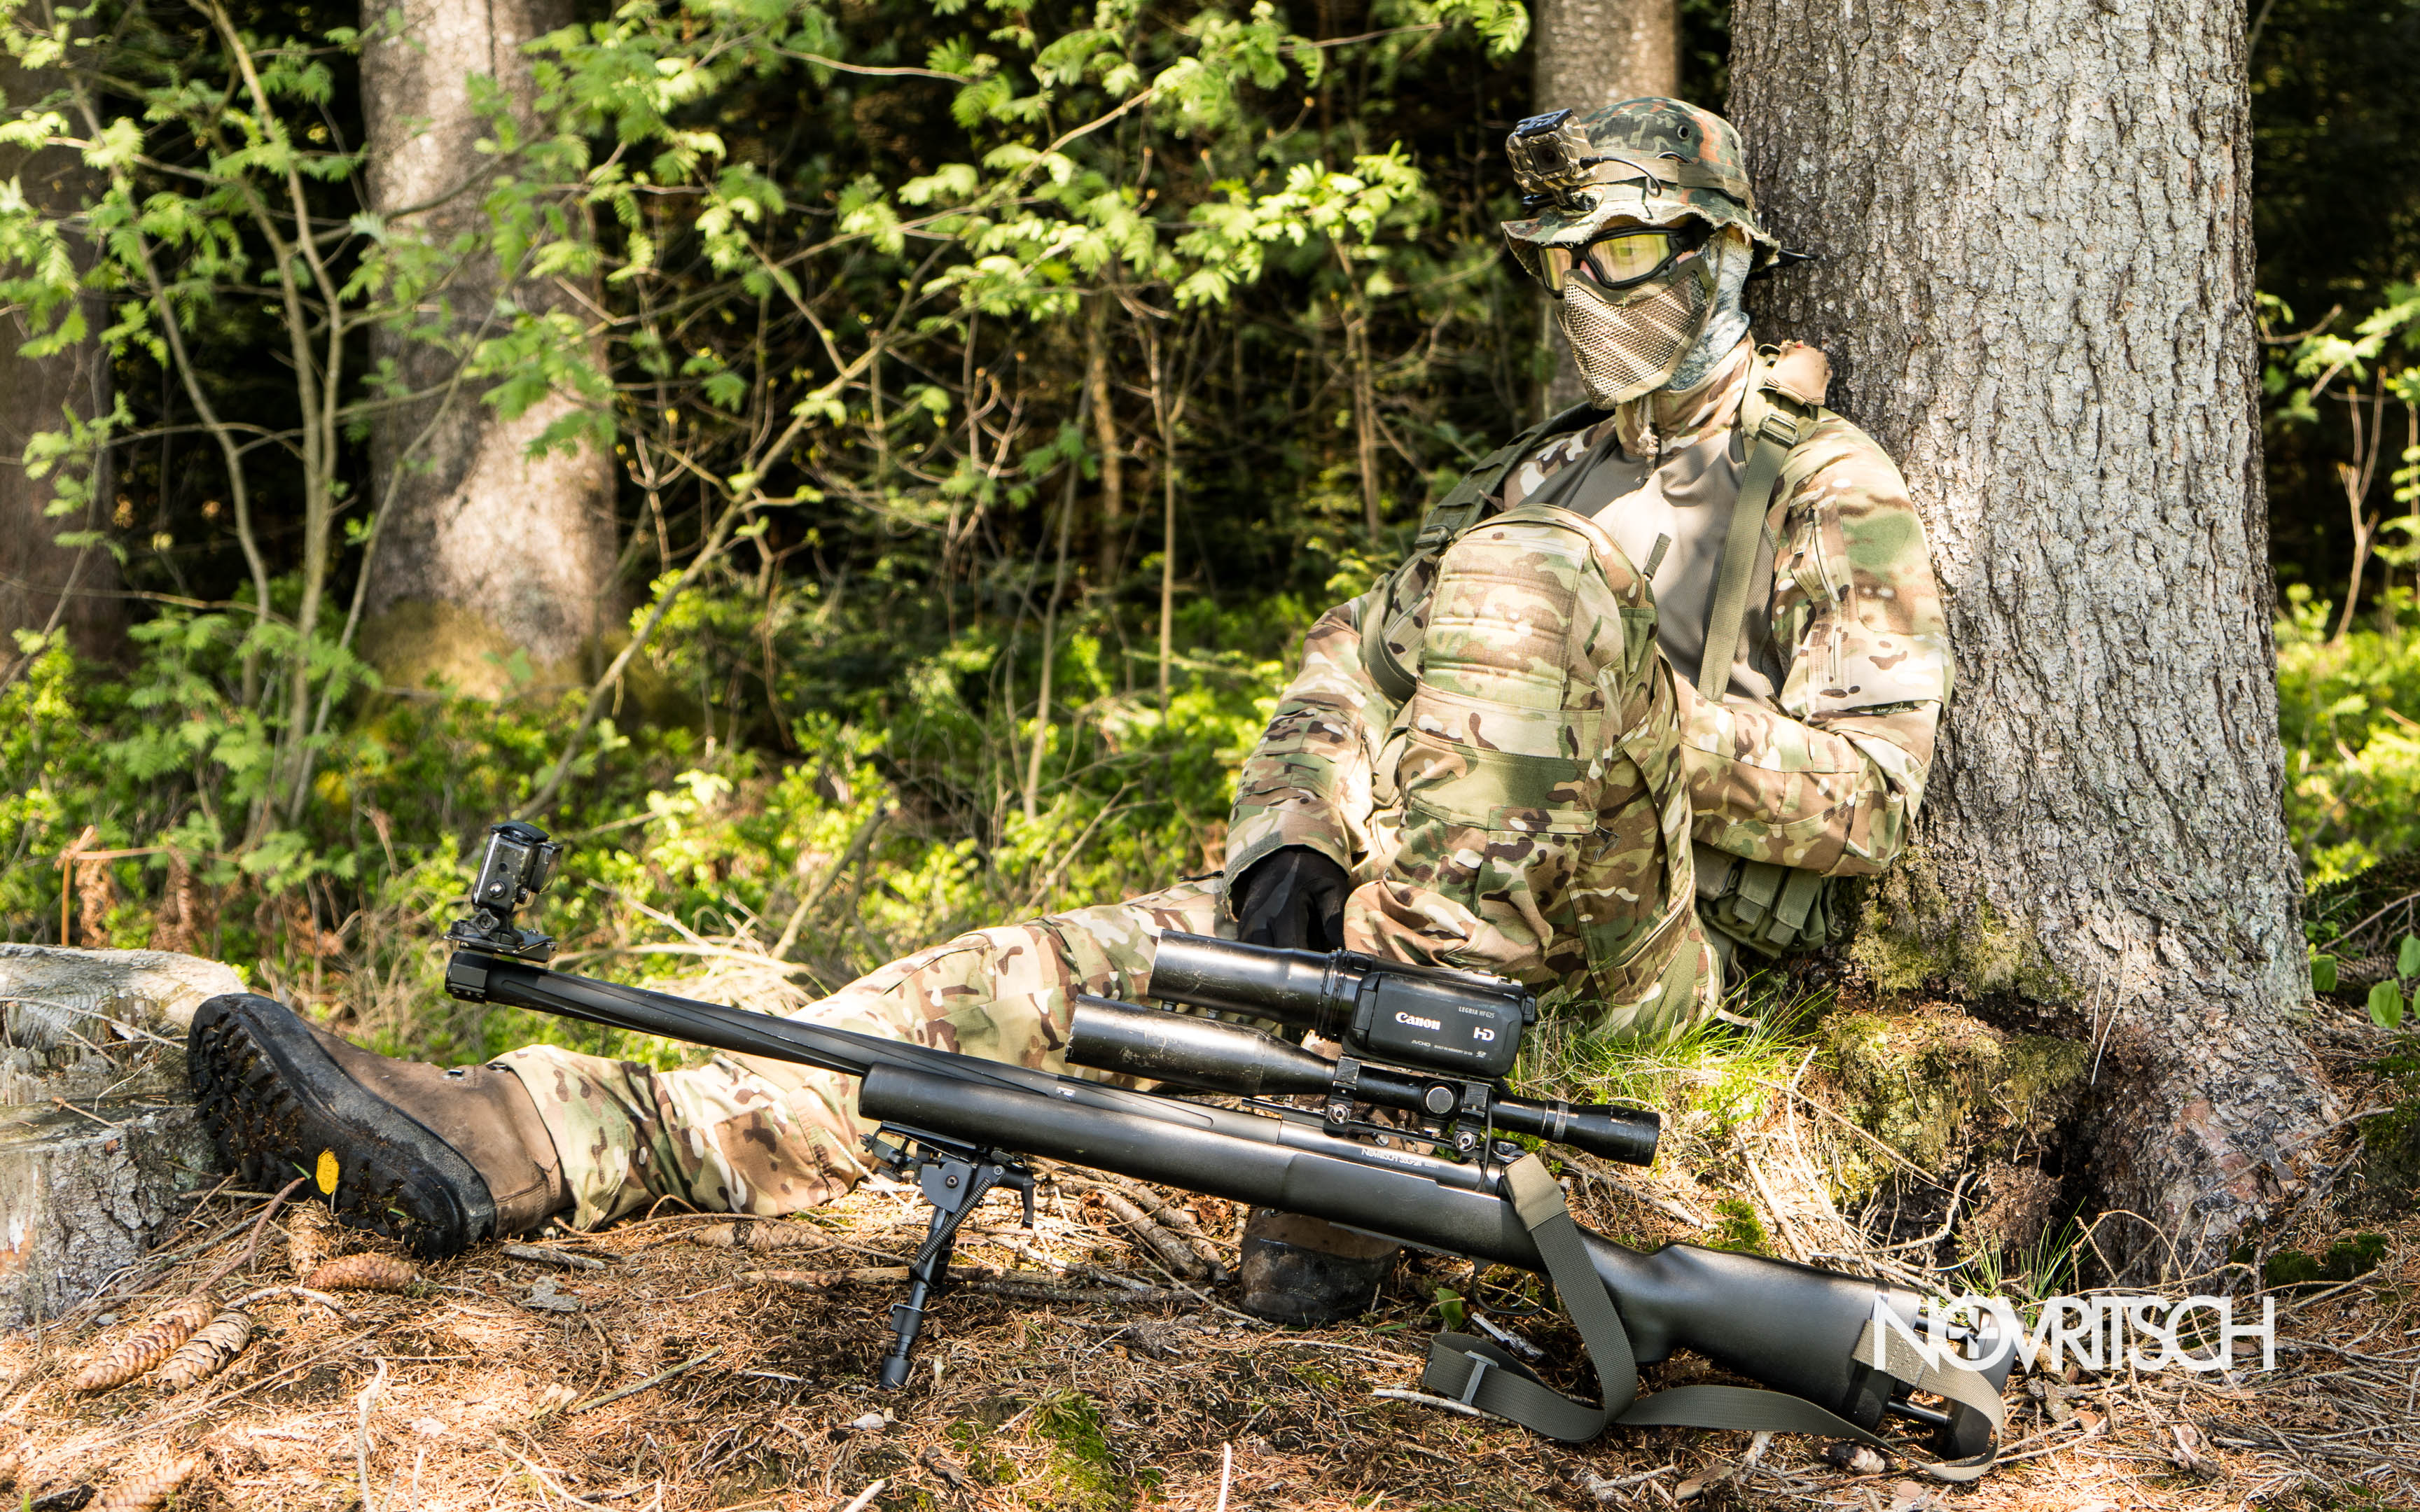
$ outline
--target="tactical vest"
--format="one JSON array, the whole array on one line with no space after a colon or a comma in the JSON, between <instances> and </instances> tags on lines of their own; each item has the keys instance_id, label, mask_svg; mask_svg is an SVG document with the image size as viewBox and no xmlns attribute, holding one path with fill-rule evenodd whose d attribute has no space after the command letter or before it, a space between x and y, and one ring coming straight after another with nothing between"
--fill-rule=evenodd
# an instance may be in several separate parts
<instances>
[{"instance_id":1,"label":"tactical vest","mask_svg":"<svg viewBox=\"0 0 2420 1512\"><path fill-rule=\"evenodd\" d=\"M1792 491L1805 475L1801 447L1829 412L1821 405L1828 383L1828 365L1814 348L1795 345L1759 351L1759 373L1743 398L1737 427L1747 440L1746 455L1725 536L1696 686L1701 699L1722 701L1745 625L1757 566L1773 561L1780 543L1767 520L1776 493ZM1760 953L1776 956L1827 942L1833 925L1834 880L1811 871L1750 860L1693 842L1699 913L1708 926ZM1584 404L1547 418L1487 455L1427 513L1403 571L1438 552L1479 520L1511 471L1556 437L1583 427L1604 411ZM1376 687L1399 704L1411 696L1419 681L1379 632L1361 636L1364 667Z\"/></svg>"}]
</instances>

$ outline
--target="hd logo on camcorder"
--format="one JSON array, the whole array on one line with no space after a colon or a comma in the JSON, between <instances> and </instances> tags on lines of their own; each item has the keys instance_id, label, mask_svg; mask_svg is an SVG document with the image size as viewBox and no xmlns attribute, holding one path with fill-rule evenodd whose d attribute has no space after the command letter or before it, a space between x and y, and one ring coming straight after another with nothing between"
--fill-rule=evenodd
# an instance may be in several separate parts
<instances>
[{"instance_id":1,"label":"hd logo on camcorder","mask_svg":"<svg viewBox=\"0 0 2420 1512\"><path fill-rule=\"evenodd\" d=\"M2062 1370L2070 1362L2092 1371L2130 1367L2140 1372L2177 1368L2198 1373L2234 1369L2237 1341L2259 1340L2261 1371L2274 1369L2275 1302L2264 1297L2260 1324L2236 1324L2232 1298L2199 1293L2174 1301L2155 1295L2118 1293L2055 1297L2045 1301L2029 1330L2009 1299L1967 1293L1951 1300L1925 1303L1916 1330L1877 1295L1869 1337L1876 1356L1884 1354L1886 1335L1898 1335L1935 1369L1948 1364L1987 1370L2014 1350L2036 1369ZM1954 1340L1960 1331L1977 1340L1980 1353L1964 1353Z\"/></svg>"}]
</instances>

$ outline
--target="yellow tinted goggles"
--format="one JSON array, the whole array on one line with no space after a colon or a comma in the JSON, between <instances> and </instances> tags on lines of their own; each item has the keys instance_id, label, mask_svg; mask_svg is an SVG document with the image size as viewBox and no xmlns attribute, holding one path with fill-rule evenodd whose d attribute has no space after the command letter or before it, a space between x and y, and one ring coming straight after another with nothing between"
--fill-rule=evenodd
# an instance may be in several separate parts
<instances>
[{"instance_id":1,"label":"yellow tinted goggles","mask_svg":"<svg viewBox=\"0 0 2420 1512\"><path fill-rule=\"evenodd\" d=\"M1575 269L1604 287L1619 290L1661 274L1673 261L1702 245L1706 235L1703 227L1628 227L1580 247L1512 243L1515 254L1552 294L1560 295L1567 279Z\"/></svg>"}]
</instances>

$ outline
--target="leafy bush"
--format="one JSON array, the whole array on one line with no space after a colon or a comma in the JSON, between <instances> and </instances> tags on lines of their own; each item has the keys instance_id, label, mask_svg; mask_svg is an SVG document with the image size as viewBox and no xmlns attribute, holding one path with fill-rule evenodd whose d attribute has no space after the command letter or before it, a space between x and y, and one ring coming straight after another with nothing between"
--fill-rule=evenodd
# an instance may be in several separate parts
<instances>
[{"instance_id":1,"label":"leafy bush","mask_svg":"<svg viewBox=\"0 0 2420 1512\"><path fill-rule=\"evenodd\" d=\"M2391 591L2392 629L2358 626L2331 640L2328 632L2332 606L2295 584L2288 589L2288 613L2277 622L2280 717L2288 762L2286 796L2290 831L2304 865L2306 886L2317 887L2351 875L2390 855L2420 846L2420 617L2409 590Z\"/></svg>"}]
</instances>

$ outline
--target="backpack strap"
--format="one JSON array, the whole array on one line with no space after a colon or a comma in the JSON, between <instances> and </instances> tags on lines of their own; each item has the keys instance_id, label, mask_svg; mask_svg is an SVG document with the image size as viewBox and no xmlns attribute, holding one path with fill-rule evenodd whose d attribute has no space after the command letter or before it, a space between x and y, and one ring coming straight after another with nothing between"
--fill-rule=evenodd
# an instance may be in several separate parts
<instances>
[{"instance_id":1,"label":"backpack strap","mask_svg":"<svg viewBox=\"0 0 2420 1512\"><path fill-rule=\"evenodd\" d=\"M1508 472L1552 437L1581 428L1590 417L1603 411L1584 403L1554 414L1516 435L1510 442L1491 453L1463 477L1425 516L1414 545L1415 554L1437 549L1475 522L1488 497L1494 494Z\"/></svg>"},{"instance_id":2,"label":"backpack strap","mask_svg":"<svg viewBox=\"0 0 2420 1512\"><path fill-rule=\"evenodd\" d=\"M1749 448L1726 536L1697 686L1700 697L1719 702L1727 690L1744 624L1749 591L1771 502L1792 450L1811 437L1822 415L1821 402L1829 368L1815 348L1794 346L1773 356L1760 355L1761 375L1742 400L1740 425Z\"/></svg>"}]
</instances>

